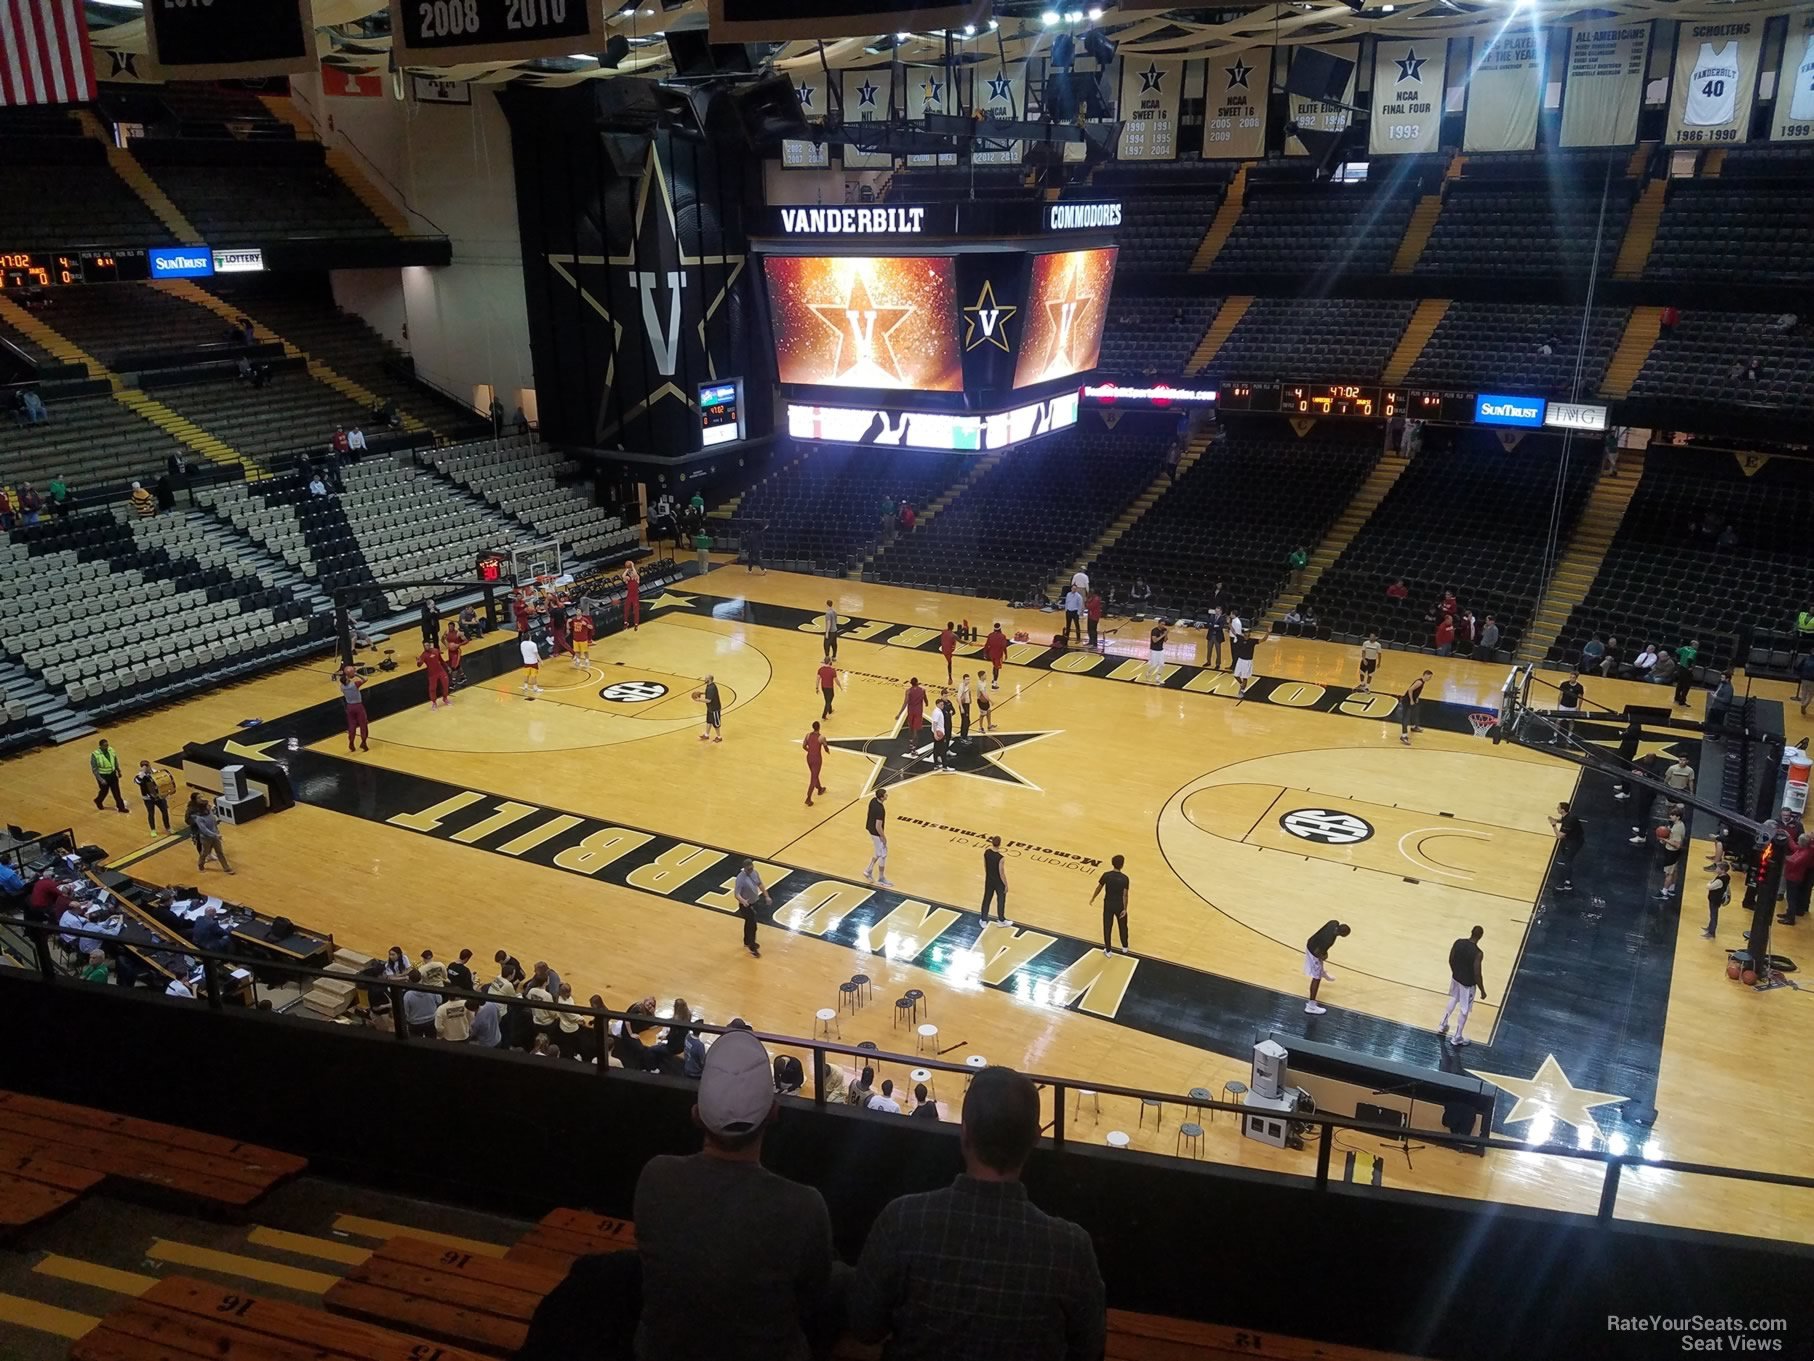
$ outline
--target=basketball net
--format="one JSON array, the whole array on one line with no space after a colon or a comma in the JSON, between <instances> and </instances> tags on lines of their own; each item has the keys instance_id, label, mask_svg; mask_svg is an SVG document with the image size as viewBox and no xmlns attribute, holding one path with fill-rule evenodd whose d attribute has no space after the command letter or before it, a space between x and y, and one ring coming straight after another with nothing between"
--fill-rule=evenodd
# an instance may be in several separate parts
<instances>
[{"instance_id":1,"label":"basketball net","mask_svg":"<svg viewBox=\"0 0 1814 1361\"><path fill-rule=\"evenodd\" d=\"M1499 716L1494 713L1487 713L1478 712L1469 714L1468 718L1473 734L1477 738L1487 738L1494 727L1498 726Z\"/></svg>"}]
</instances>

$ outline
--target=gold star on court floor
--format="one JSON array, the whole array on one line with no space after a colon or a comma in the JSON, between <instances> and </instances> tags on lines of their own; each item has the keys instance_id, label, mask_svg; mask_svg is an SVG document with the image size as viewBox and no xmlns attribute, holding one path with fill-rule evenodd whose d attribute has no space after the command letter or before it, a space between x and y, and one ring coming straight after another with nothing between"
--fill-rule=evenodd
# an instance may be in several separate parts
<instances>
[{"instance_id":1,"label":"gold star on court floor","mask_svg":"<svg viewBox=\"0 0 1814 1361\"><path fill-rule=\"evenodd\" d=\"M664 607L683 607L692 605L696 597L669 591L643 602L643 612L647 614Z\"/></svg>"},{"instance_id":2,"label":"gold star on court floor","mask_svg":"<svg viewBox=\"0 0 1814 1361\"><path fill-rule=\"evenodd\" d=\"M1469 1068L1473 1075L1506 1091L1516 1098L1513 1109L1505 1118L1506 1124L1539 1119L1546 1116L1579 1129L1598 1130L1590 1113L1594 1108L1621 1103L1631 1098L1622 1095L1575 1087L1553 1055L1548 1053L1534 1076L1528 1079Z\"/></svg>"}]
</instances>

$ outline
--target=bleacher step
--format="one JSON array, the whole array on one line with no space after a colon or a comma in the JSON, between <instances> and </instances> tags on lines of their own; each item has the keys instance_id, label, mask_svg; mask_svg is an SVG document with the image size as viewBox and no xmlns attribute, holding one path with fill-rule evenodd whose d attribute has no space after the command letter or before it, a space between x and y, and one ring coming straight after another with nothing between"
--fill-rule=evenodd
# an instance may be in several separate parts
<instances>
[{"instance_id":1,"label":"bleacher step","mask_svg":"<svg viewBox=\"0 0 1814 1361\"><path fill-rule=\"evenodd\" d=\"M1193 439L1182 454L1175 469L1161 470L1131 504L1073 564L1048 583L1048 593L1062 596L1072 578L1127 533L1150 508L1197 464L1207 450L1211 436L1209 432L1204 432Z\"/></svg>"},{"instance_id":2,"label":"bleacher step","mask_svg":"<svg viewBox=\"0 0 1814 1361\"><path fill-rule=\"evenodd\" d=\"M1259 617L1268 619L1281 616L1300 605L1328 567L1338 560L1408 466L1411 460L1399 453L1385 451L1358 488L1345 509L1309 557L1305 571L1296 589L1288 588Z\"/></svg>"}]
</instances>

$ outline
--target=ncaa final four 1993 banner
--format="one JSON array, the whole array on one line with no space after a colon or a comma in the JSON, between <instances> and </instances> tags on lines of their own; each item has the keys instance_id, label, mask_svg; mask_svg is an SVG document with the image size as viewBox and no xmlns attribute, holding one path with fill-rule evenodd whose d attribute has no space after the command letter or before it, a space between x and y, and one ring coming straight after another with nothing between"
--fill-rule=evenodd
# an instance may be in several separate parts
<instances>
[{"instance_id":1,"label":"ncaa final four 1993 banner","mask_svg":"<svg viewBox=\"0 0 1814 1361\"><path fill-rule=\"evenodd\" d=\"M1814 9L1795 11L1789 15L1782 61L1777 80L1772 137L1776 141L1814 140Z\"/></svg>"},{"instance_id":2,"label":"ncaa final four 1993 banner","mask_svg":"<svg viewBox=\"0 0 1814 1361\"><path fill-rule=\"evenodd\" d=\"M1413 40L1382 38L1376 43L1369 148L1371 155L1434 153L1438 145L1445 90L1446 39L1438 36Z\"/></svg>"},{"instance_id":3,"label":"ncaa final four 1993 banner","mask_svg":"<svg viewBox=\"0 0 1814 1361\"><path fill-rule=\"evenodd\" d=\"M1478 38L1467 79L1463 150L1469 154L1533 150L1545 85L1545 61L1549 31L1508 25L1489 37Z\"/></svg>"},{"instance_id":4,"label":"ncaa final four 1993 banner","mask_svg":"<svg viewBox=\"0 0 1814 1361\"><path fill-rule=\"evenodd\" d=\"M1123 121L1118 153L1121 160L1171 160L1178 155L1177 135L1182 89L1186 68L1186 62L1127 53L1121 57L1118 110Z\"/></svg>"},{"instance_id":5,"label":"ncaa final four 1993 banner","mask_svg":"<svg viewBox=\"0 0 1814 1361\"><path fill-rule=\"evenodd\" d=\"M1255 48L1215 54L1206 64L1205 110L1202 154L1206 158L1258 158L1264 155L1273 48Z\"/></svg>"},{"instance_id":6,"label":"ncaa final four 1993 banner","mask_svg":"<svg viewBox=\"0 0 1814 1361\"><path fill-rule=\"evenodd\" d=\"M1734 15L1704 22L1684 21L1679 25L1666 143L1696 146L1730 145L1747 141L1766 18Z\"/></svg>"},{"instance_id":7,"label":"ncaa final four 1993 banner","mask_svg":"<svg viewBox=\"0 0 1814 1361\"><path fill-rule=\"evenodd\" d=\"M1597 21L1571 27L1564 77L1559 145L1563 147L1592 147L1634 145L1652 35L1652 24Z\"/></svg>"}]
</instances>

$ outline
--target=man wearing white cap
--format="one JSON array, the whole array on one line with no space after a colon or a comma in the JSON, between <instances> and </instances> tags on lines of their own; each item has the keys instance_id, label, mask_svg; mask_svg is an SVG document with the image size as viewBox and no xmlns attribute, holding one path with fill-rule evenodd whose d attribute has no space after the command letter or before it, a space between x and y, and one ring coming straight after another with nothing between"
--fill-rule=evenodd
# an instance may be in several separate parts
<instances>
[{"instance_id":1,"label":"man wearing white cap","mask_svg":"<svg viewBox=\"0 0 1814 1361\"><path fill-rule=\"evenodd\" d=\"M769 1172L760 1163L765 1126L778 1114L771 1059L762 1043L748 1030L730 1030L719 1036L706 1053L692 1119L704 1134L704 1150L692 1156L657 1156L644 1165L636 1188L633 1211L642 1266L643 1302L636 1337L638 1361L687 1361L706 1356L736 1357L740 1361L805 1361L814 1353L809 1337L835 1336L840 1320L828 1316L833 1253L829 1215L820 1192ZM702 1291L710 1293L711 1307L701 1307Z\"/></svg>"}]
</instances>

